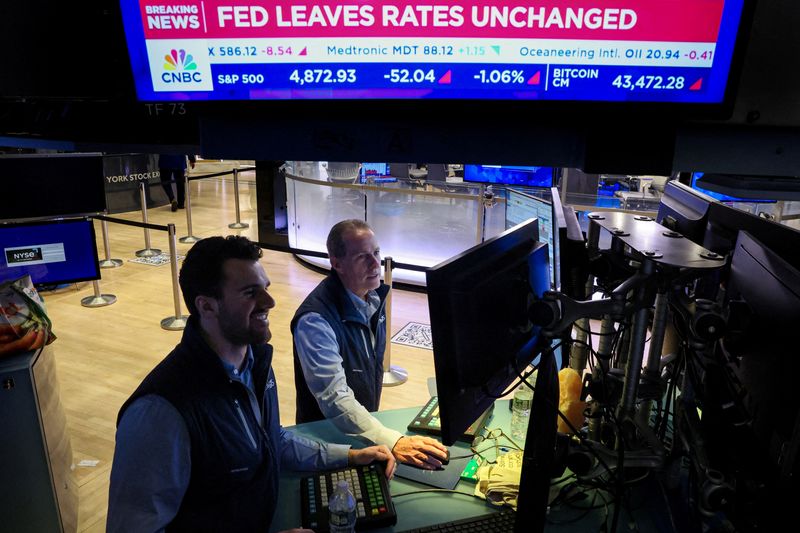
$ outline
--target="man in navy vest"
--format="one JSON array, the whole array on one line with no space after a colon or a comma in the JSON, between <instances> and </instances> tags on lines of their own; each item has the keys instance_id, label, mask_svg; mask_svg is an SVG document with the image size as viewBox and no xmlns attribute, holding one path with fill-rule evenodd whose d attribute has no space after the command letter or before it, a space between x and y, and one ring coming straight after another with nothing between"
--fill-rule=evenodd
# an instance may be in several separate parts
<instances>
[{"instance_id":1,"label":"man in navy vest","mask_svg":"<svg viewBox=\"0 0 800 533\"><path fill-rule=\"evenodd\" d=\"M276 508L280 467L302 470L343 467L349 464L367 464L375 460L387 461L386 475L392 475L395 461L386 447L375 446L357 451L341 445L322 444L296 435L280 426L277 391L271 366L272 352L268 315L275 302L267 291L270 282L259 261L261 249L244 237L211 237L196 243L186 256L180 275L180 284L190 316L180 343L147 377L120 409L110 487L107 531L268 531Z\"/></svg>"},{"instance_id":2,"label":"man in navy vest","mask_svg":"<svg viewBox=\"0 0 800 533\"><path fill-rule=\"evenodd\" d=\"M384 350L387 342L385 305L389 287L381 283L380 250L374 233L366 222L353 219L339 222L330 230L326 243L331 264L330 275L315 288L297 310L291 324L294 341L294 352L297 424L328 418L344 433L359 437L368 442L388 446L397 460L423 468L433 469L440 468L448 450L434 439L420 436L409 437L385 427L370 413L378 410L382 388Z\"/></svg>"}]
</instances>

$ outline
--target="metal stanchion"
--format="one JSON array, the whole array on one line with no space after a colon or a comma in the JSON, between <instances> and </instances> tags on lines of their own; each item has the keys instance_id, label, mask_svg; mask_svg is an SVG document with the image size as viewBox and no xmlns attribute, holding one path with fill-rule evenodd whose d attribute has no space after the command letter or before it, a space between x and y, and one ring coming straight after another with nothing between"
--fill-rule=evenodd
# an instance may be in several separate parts
<instances>
[{"instance_id":1,"label":"metal stanchion","mask_svg":"<svg viewBox=\"0 0 800 533\"><path fill-rule=\"evenodd\" d=\"M181 307L179 289L177 255L176 229L174 224L168 224L168 231L170 251L170 261L173 290L173 295L175 314L160 321L162 328L168 330L181 330L185 328L188 316L181 314Z\"/></svg>"},{"instance_id":2,"label":"metal stanchion","mask_svg":"<svg viewBox=\"0 0 800 533\"><path fill-rule=\"evenodd\" d=\"M184 191L185 207L187 222L187 236L182 237L178 240L182 243L193 243L198 241L201 239L193 235L192 230L192 218L191 209L190 190L188 174L184 173Z\"/></svg>"},{"instance_id":3,"label":"metal stanchion","mask_svg":"<svg viewBox=\"0 0 800 533\"><path fill-rule=\"evenodd\" d=\"M116 302L117 299L115 295L111 294L101 294L98 280L93 280L93 284L94 292L93 296L86 297L81 299L81 305L85 307L101 307L110 305Z\"/></svg>"},{"instance_id":4,"label":"metal stanchion","mask_svg":"<svg viewBox=\"0 0 800 533\"><path fill-rule=\"evenodd\" d=\"M234 229L241 229L248 228L249 224L240 222L240 215L238 177L238 169L233 169L234 192L235 206L236 222L228 225L229 228Z\"/></svg>"},{"instance_id":5,"label":"metal stanchion","mask_svg":"<svg viewBox=\"0 0 800 533\"><path fill-rule=\"evenodd\" d=\"M135 252L136 257L153 257L161 254L161 250L157 249L151 248L149 229L145 227L144 230L145 248ZM148 224L147 210L147 206L145 190L145 183L140 181L140 197L142 209L142 220L144 224Z\"/></svg>"},{"instance_id":6,"label":"metal stanchion","mask_svg":"<svg viewBox=\"0 0 800 533\"><path fill-rule=\"evenodd\" d=\"M101 225L103 240L105 259L98 263L101 268L114 268L122 266L123 261L119 259L111 259L110 247L108 235L108 228L106 220L101 220Z\"/></svg>"},{"instance_id":7,"label":"metal stanchion","mask_svg":"<svg viewBox=\"0 0 800 533\"><path fill-rule=\"evenodd\" d=\"M386 301L386 330L387 334L383 365L383 386L388 387L401 385L408 380L408 372L404 369L400 367L391 365L391 342L389 337L391 330L391 303L392 293L391 289L392 283L392 263L393 261L391 257L385 257L385 266L384 281L390 288Z\"/></svg>"}]
</instances>

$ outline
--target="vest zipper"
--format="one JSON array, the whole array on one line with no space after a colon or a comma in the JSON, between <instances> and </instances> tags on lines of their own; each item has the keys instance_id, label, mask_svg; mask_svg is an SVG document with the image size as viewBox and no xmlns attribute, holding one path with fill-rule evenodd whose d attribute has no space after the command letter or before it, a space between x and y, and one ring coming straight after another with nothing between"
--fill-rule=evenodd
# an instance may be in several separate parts
<instances>
[{"instance_id":1,"label":"vest zipper","mask_svg":"<svg viewBox=\"0 0 800 533\"><path fill-rule=\"evenodd\" d=\"M368 347L368 343L365 335L363 331L363 329L361 329L361 334L367 356L370 357L371 353Z\"/></svg>"},{"instance_id":2,"label":"vest zipper","mask_svg":"<svg viewBox=\"0 0 800 533\"><path fill-rule=\"evenodd\" d=\"M237 411L243 426L248 437L254 449L257 449L257 445L255 440L246 421L244 414L238 401L235 398L234 402Z\"/></svg>"}]
</instances>

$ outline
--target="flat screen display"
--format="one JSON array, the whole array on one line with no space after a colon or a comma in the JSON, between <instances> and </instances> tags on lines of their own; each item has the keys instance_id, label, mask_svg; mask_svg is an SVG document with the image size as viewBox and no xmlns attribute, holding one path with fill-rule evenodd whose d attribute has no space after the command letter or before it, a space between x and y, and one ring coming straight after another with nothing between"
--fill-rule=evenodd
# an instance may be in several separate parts
<instances>
[{"instance_id":1,"label":"flat screen display","mask_svg":"<svg viewBox=\"0 0 800 533\"><path fill-rule=\"evenodd\" d=\"M405 0L323 0L231 1L225 0L121 0L125 30L138 96L143 101L322 99L458 99L708 103L723 102L745 0L629 0L619 3L596 0L544 0L537 2L498 0L440 0L432 3Z\"/></svg>"},{"instance_id":2,"label":"flat screen display","mask_svg":"<svg viewBox=\"0 0 800 533\"><path fill-rule=\"evenodd\" d=\"M396 182L397 178L391 176L391 168L389 163L362 163L361 168L359 172L360 182L365 183L372 182L379 183Z\"/></svg>"},{"instance_id":3,"label":"flat screen display","mask_svg":"<svg viewBox=\"0 0 800 533\"><path fill-rule=\"evenodd\" d=\"M520 186L543 187L549 188L553 186L553 167L521 166L476 165L464 165L464 181L494 184L499 184Z\"/></svg>"},{"instance_id":4,"label":"flat screen display","mask_svg":"<svg viewBox=\"0 0 800 533\"><path fill-rule=\"evenodd\" d=\"M694 172L692 175L691 187L711 197L723 202L735 202L758 203L775 203L775 200L751 199L736 197L708 190L697 185L697 181L704 175L704 172Z\"/></svg>"},{"instance_id":5,"label":"flat screen display","mask_svg":"<svg viewBox=\"0 0 800 533\"><path fill-rule=\"evenodd\" d=\"M97 250L93 222L89 219L73 219L69 220L35 223L0 225L0 282L11 280L29 274L34 284L45 284L64 283L99 279L100 275L97 257Z\"/></svg>"},{"instance_id":6,"label":"flat screen display","mask_svg":"<svg viewBox=\"0 0 800 533\"><path fill-rule=\"evenodd\" d=\"M2 203L0 210L0 220L19 220L41 218L52 218L102 213L106 211L106 200L104 182L104 159L102 154L26 154L24 155L0 155L0 196Z\"/></svg>"},{"instance_id":7,"label":"flat screen display","mask_svg":"<svg viewBox=\"0 0 800 533\"><path fill-rule=\"evenodd\" d=\"M505 228L509 229L516 226L529 219L536 218L538 223L539 242L544 243L548 245L549 264L551 287L556 287L556 274L557 267L555 258L556 248L554 237L555 233L553 207L552 203L545 200L513 189L509 189L506 205L506 219Z\"/></svg>"}]
</instances>

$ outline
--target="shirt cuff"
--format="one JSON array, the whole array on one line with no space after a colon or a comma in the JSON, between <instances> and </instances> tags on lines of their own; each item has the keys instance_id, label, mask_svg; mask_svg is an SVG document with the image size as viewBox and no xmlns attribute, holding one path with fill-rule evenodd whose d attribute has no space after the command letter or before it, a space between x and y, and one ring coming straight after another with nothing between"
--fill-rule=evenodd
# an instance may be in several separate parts
<instances>
[{"instance_id":1,"label":"shirt cuff","mask_svg":"<svg viewBox=\"0 0 800 533\"><path fill-rule=\"evenodd\" d=\"M349 461L348 458L351 446L338 444L328 444L328 451L327 449L329 463L328 468L340 468L348 466Z\"/></svg>"},{"instance_id":2,"label":"shirt cuff","mask_svg":"<svg viewBox=\"0 0 800 533\"><path fill-rule=\"evenodd\" d=\"M390 451L392 450L399 439L404 436L403 434L398 431L383 426L379 428L376 428L378 432L375 440L376 444L384 444L388 447Z\"/></svg>"}]
</instances>

